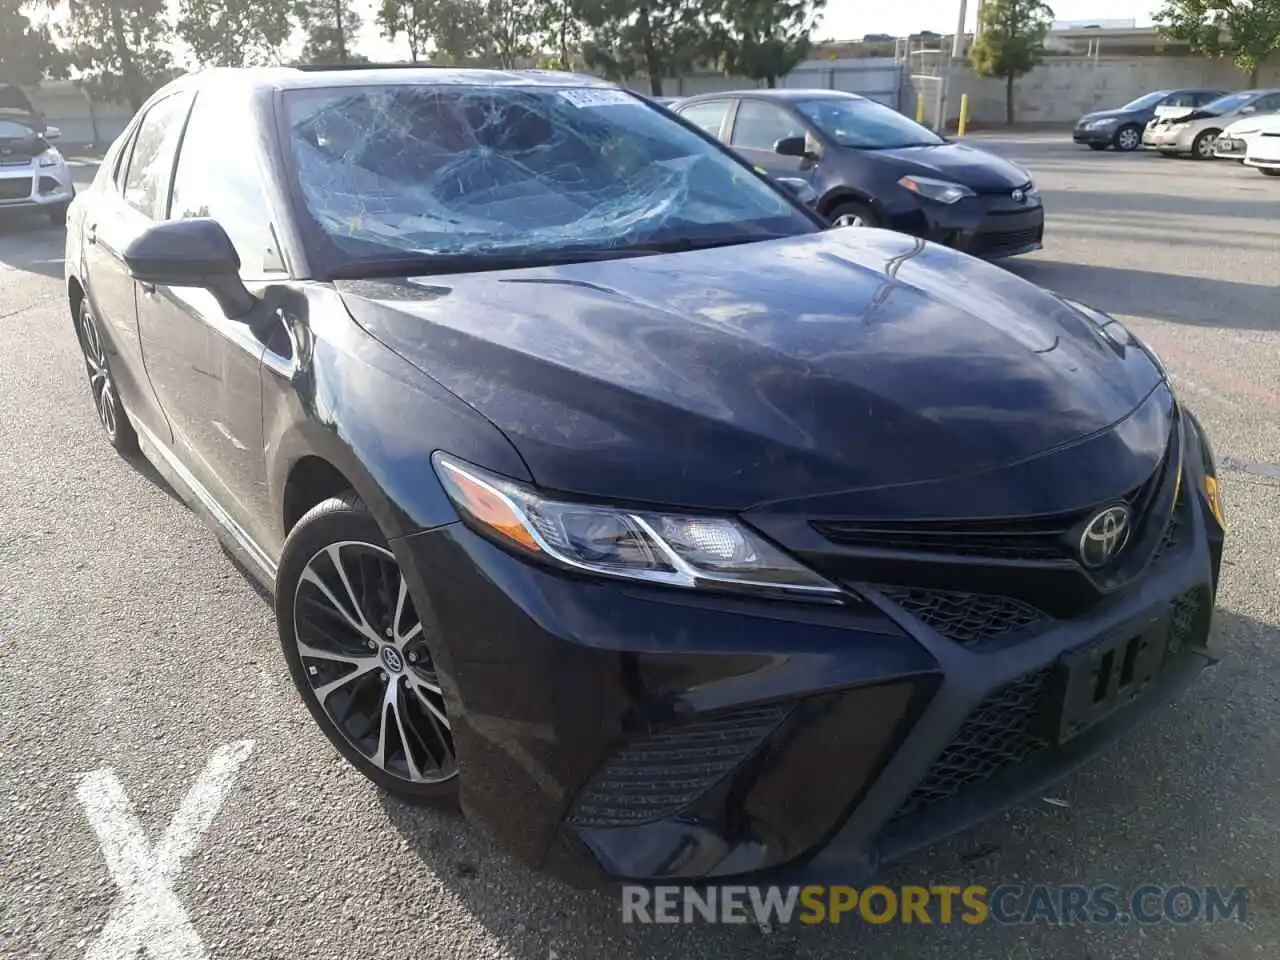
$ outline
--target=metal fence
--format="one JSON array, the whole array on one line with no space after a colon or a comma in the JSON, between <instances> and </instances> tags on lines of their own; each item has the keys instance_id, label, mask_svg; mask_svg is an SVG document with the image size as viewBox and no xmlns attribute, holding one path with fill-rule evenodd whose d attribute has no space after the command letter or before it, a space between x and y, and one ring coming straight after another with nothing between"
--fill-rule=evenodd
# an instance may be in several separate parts
<instances>
[{"instance_id":1,"label":"metal fence","mask_svg":"<svg viewBox=\"0 0 1280 960\"><path fill-rule=\"evenodd\" d=\"M870 58L861 60L807 61L778 81L778 87L796 89L810 88L840 90L862 95L896 109L903 109L904 70L902 61L891 58ZM729 77L714 73L700 73L663 79L663 95L679 97L763 87L763 83L740 77ZM633 80L628 86L647 93L648 84Z\"/></svg>"}]
</instances>

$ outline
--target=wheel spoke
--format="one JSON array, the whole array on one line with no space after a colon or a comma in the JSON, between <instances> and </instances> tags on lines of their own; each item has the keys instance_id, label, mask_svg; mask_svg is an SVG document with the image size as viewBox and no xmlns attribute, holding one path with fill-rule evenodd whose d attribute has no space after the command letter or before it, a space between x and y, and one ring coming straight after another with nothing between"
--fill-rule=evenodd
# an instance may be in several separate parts
<instances>
[{"instance_id":1,"label":"wheel spoke","mask_svg":"<svg viewBox=\"0 0 1280 960\"><path fill-rule=\"evenodd\" d=\"M396 726L403 750L407 769L411 780L420 781L424 779L423 775L413 756L409 736L402 716L400 703L403 692L400 685L398 682L389 684L388 702L395 720Z\"/></svg>"},{"instance_id":2,"label":"wheel spoke","mask_svg":"<svg viewBox=\"0 0 1280 960\"><path fill-rule=\"evenodd\" d=\"M358 666L369 664L377 665L378 657L371 655L354 655L339 651L331 651L316 647L303 641L298 640L298 648L301 656L315 659L319 659Z\"/></svg>"},{"instance_id":3,"label":"wheel spoke","mask_svg":"<svg viewBox=\"0 0 1280 960\"><path fill-rule=\"evenodd\" d=\"M378 638L364 620L362 614L358 620L352 616L309 564L302 574L301 579L315 587L325 598L334 610L349 627L361 635L376 642ZM342 578L346 582L345 573Z\"/></svg>"},{"instance_id":4,"label":"wheel spoke","mask_svg":"<svg viewBox=\"0 0 1280 960\"><path fill-rule=\"evenodd\" d=\"M326 703L329 696L336 691L348 685L352 682L366 676L378 668L379 664L375 659L370 662L359 665L355 669L344 674L339 678L312 689L315 695L322 705Z\"/></svg>"},{"instance_id":5,"label":"wheel spoke","mask_svg":"<svg viewBox=\"0 0 1280 960\"><path fill-rule=\"evenodd\" d=\"M351 605L351 611L358 618L358 622L353 621L353 625L364 634L376 640L380 639L368 622L362 605L349 579L341 557L341 544L332 544L327 549L327 553L342 584Z\"/></svg>"},{"instance_id":6,"label":"wheel spoke","mask_svg":"<svg viewBox=\"0 0 1280 960\"><path fill-rule=\"evenodd\" d=\"M433 721L442 725L447 730L451 730L451 726L446 716L434 703L424 690L429 690L438 694L438 687L434 691L425 683L415 678L410 678L410 685L414 690L421 702L427 710Z\"/></svg>"},{"instance_id":7,"label":"wheel spoke","mask_svg":"<svg viewBox=\"0 0 1280 960\"><path fill-rule=\"evenodd\" d=\"M407 599L407 582L402 573L399 578L399 586L392 623L393 629L393 635L397 642L403 644L408 637L400 635L401 626ZM416 630L420 625L415 625Z\"/></svg>"}]
</instances>

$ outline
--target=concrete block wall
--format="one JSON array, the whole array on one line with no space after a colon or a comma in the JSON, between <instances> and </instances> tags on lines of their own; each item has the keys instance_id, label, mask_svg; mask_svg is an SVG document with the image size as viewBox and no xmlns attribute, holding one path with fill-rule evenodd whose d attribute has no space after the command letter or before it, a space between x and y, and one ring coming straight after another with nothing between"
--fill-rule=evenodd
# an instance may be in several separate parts
<instances>
[{"instance_id":1,"label":"concrete block wall","mask_svg":"<svg viewBox=\"0 0 1280 960\"><path fill-rule=\"evenodd\" d=\"M1119 106L1151 90L1192 86L1220 87L1228 91L1248 87L1249 78L1227 61L1193 57L1168 57L1153 56L1122 58L1054 57L1014 82L1015 121L1019 124L1065 127L1089 111ZM967 64L954 75L948 95L947 114L952 127L958 114L961 93L968 93L970 123L981 127L999 126L1005 123L1005 82L975 77ZM916 79L904 101L913 113L916 89L926 91L926 113L931 122L934 108L931 81ZM1260 87L1280 87L1280 63L1263 69L1258 82Z\"/></svg>"}]
</instances>

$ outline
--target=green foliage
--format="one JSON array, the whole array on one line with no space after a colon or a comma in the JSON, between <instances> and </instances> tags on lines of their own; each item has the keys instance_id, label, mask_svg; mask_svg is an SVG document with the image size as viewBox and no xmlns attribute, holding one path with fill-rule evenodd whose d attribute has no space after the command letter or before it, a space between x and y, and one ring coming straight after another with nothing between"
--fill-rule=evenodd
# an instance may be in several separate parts
<instances>
[{"instance_id":1,"label":"green foliage","mask_svg":"<svg viewBox=\"0 0 1280 960\"><path fill-rule=\"evenodd\" d=\"M362 62L368 59L354 53L352 49L363 21L359 14L349 6L347 0L297 0L294 7L294 14L306 36L301 58L304 63L333 65L354 62Z\"/></svg>"},{"instance_id":2,"label":"green foliage","mask_svg":"<svg viewBox=\"0 0 1280 960\"><path fill-rule=\"evenodd\" d=\"M152 92L177 74L167 43L171 36L165 0L71 0L66 34L70 43L69 60L79 73L78 81L95 100L125 103L136 111Z\"/></svg>"},{"instance_id":3,"label":"green foliage","mask_svg":"<svg viewBox=\"0 0 1280 960\"><path fill-rule=\"evenodd\" d=\"M288 40L292 27L293 0L254 0L250 3L239 0L179 0L176 34L189 46L196 61L203 66L226 66L237 67L278 62L280 48Z\"/></svg>"},{"instance_id":4,"label":"green foliage","mask_svg":"<svg viewBox=\"0 0 1280 960\"><path fill-rule=\"evenodd\" d=\"M811 48L810 35L826 5L826 0L710 0L708 5L714 18L712 44L721 70L728 75L745 76L774 87L778 78L787 74L807 57Z\"/></svg>"},{"instance_id":5,"label":"green foliage","mask_svg":"<svg viewBox=\"0 0 1280 960\"><path fill-rule=\"evenodd\" d=\"M48 26L34 23L26 14L24 0L0 0L0 84L34 85L48 77L64 76L66 71L66 58L55 46Z\"/></svg>"},{"instance_id":6,"label":"green foliage","mask_svg":"<svg viewBox=\"0 0 1280 960\"><path fill-rule=\"evenodd\" d=\"M544 55L538 63L542 69L574 70L583 36L583 26L579 12L583 0L545 0L536 18L538 32L537 43Z\"/></svg>"},{"instance_id":7,"label":"green foliage","mask_svg":"<svg viewBox=\"0 0 1280 960\"><path fill-rule=\"evenodd\" d=\"M584 60L589 67L600 70L610 79L624 80L640 76L648 77L652 95L662 96L662 78L689 70L710 51L712 30L702 3L697 0L589 0L582 4L581 13L586 35L583 47Z\"/></svg>"},{"instance_id":8,"label":"green foliage","mask_svg":"<svg viewBox=\"0 0 1280 960\"><path fill-rule=\"evenodd\" d=\"M981 12L981 30L970 51L971 63L976 74L983 77L1003 78L1006 82L1006 119L1009 124L1014 123L1013 83L1016 78L1029 72L1042 60L1045 40L1054 15L1052 9L1040 0L986 0Z\"/></svg>"},{"instance_id":9,"label":"green foliage","mask_svg":"<svg viewBox=\"0 0 1280 960\"><path fill-rule=\"evenodd\" d=\"M1154 17L1165 36L1187 42L1194 52L1207 56L1229 58L1244 72L1250 75L1250 86L1256 86L1260 67L1280 54L1280 0L1254 0L1242 3L1234 0L1166 0Z\"/></svg>"},{"instance_id":10,"label":"green foliage","mask_svg":"<svg viewBox=\"0 0 1280 960\"><path fill-rule=\"evenodd\" d=\"M412 62L419 62L440 29L439 15L448 4L432 0L383 0L374 17L384 36L392 40L402 36L407 41Z\"/></svg>"}]
</instances>

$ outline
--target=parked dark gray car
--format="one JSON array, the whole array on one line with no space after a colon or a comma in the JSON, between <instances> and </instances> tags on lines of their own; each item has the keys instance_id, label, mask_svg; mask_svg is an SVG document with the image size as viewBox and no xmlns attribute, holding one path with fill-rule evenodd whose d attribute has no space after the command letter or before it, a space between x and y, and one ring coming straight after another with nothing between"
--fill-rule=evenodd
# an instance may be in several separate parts
<instances>
[{"instance_id":1,"label":"parked dark gray car","mask_svg":"<svg viewBox=\"0 0 1280 960\"><path fill-rule=\"evenodd\" d=\"M1154 117L1158 107L1179 107L1194 108L1210 102L1223 95L1225 90L1191 89L1155 91L1144 95L1119 108L1088 113L1078 120L1073 131L1073 142L1087 145L1094 150L1104 150L1111 146L1120 151L1133 151L1141 145L1143 130Z\"/></svg>"}]
</instances>

